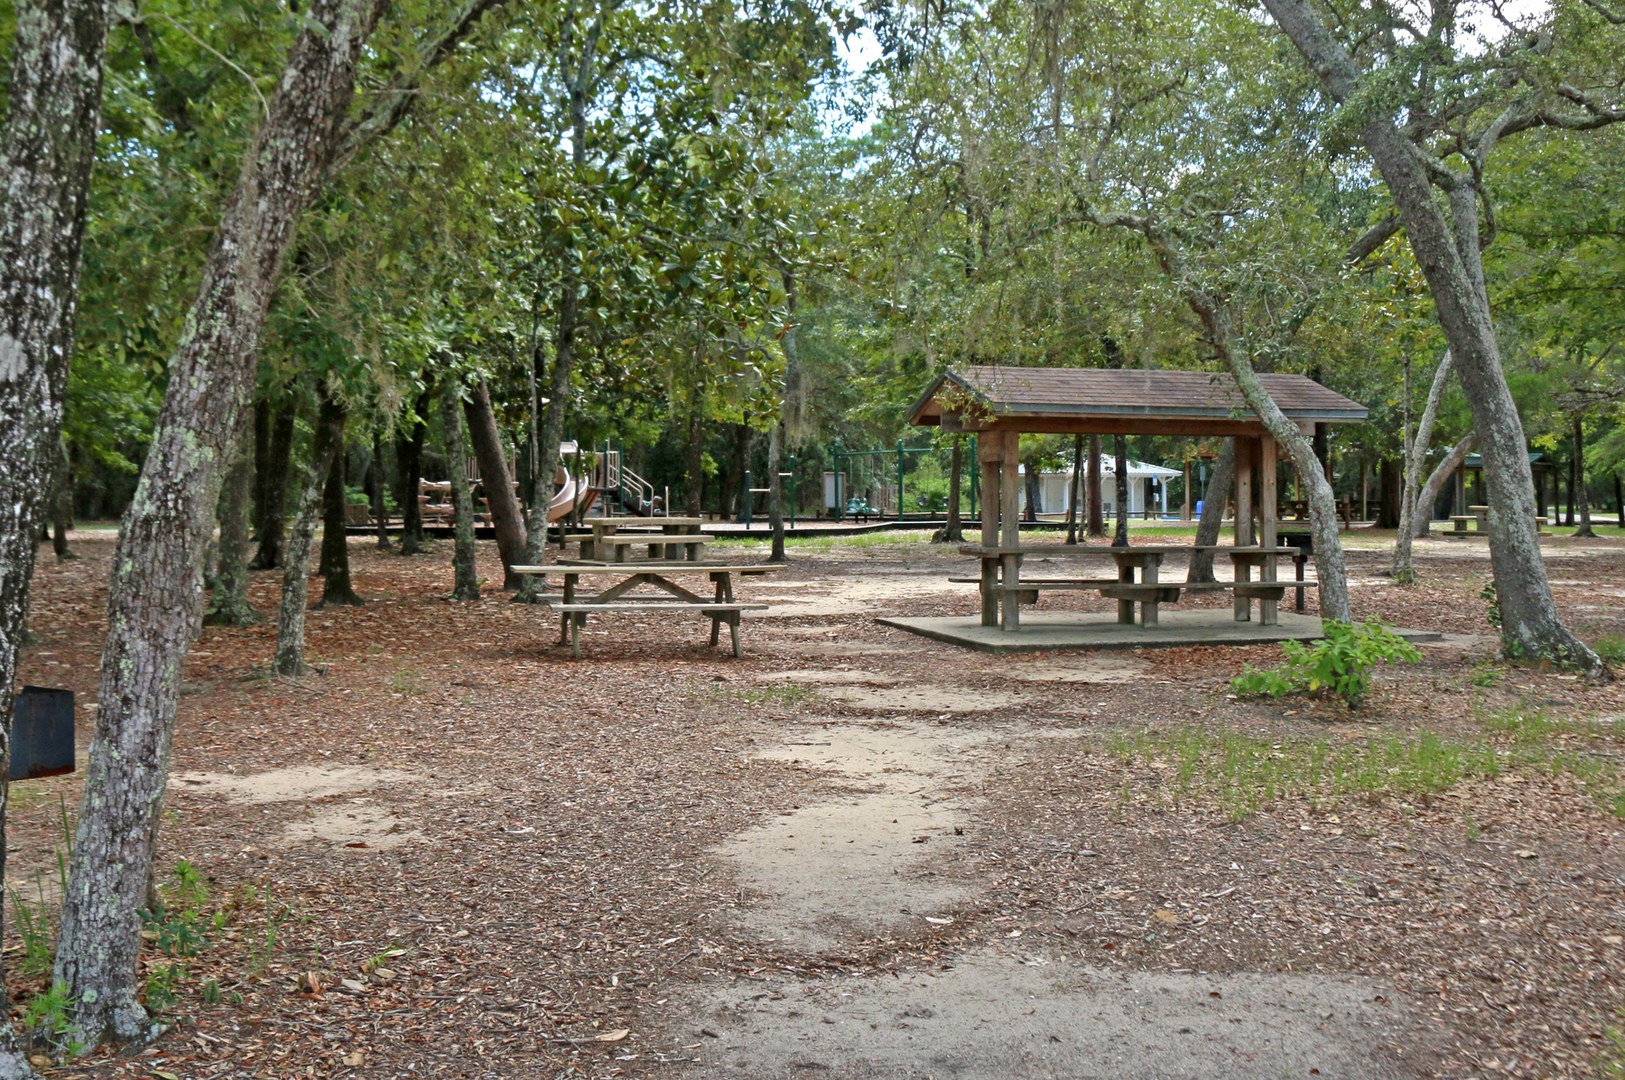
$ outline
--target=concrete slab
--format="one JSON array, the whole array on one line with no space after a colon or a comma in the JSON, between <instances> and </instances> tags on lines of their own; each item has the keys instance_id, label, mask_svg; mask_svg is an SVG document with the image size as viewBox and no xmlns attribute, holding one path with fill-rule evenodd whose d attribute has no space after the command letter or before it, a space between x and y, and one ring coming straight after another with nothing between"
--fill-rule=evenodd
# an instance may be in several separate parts
<instances>
[{"instance_id":1,"label":"concrete slab","mask_svg":"<svg viewBox=\"0 0 1625 1080\"><path fill-rule=\"evenodd\" d=\"M1151 629L1117 623L1113 613L1023 612L1020 629L1012 633L981 625L978 616L879 618L876 622L928 638L996 654L1077 649L1116 649L1205 645L1247 645L1295 640L1311 640L1321 637L1320 618L1281 611L1278 626L1264 626L1254 622L1236 622L1228 609L1176 609L1162 608L1158 627ZM1414 643L1440 640L1438 633L1394 628L1396 634Z\"/></svg>"}]
</instances>

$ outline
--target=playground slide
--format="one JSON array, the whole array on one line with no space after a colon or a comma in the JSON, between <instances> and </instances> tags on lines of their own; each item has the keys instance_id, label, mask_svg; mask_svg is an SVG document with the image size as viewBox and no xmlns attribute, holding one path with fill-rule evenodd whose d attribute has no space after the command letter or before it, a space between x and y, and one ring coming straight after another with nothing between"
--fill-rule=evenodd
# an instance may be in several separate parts
<instances>
[{"instance_id":1,"label":"playground slide","mask_svg":"<svg viewBox=\"0 0 1625 1080\"><path fill-rule=\"evenodd\" d=\"M547 520L551 523L560 521L567 517L579 506L583 513L591 506L598 492L588 484L585 477L575 477L567 475L562 482L562 486L549 503Z\"/></svg>"}]
</instances>

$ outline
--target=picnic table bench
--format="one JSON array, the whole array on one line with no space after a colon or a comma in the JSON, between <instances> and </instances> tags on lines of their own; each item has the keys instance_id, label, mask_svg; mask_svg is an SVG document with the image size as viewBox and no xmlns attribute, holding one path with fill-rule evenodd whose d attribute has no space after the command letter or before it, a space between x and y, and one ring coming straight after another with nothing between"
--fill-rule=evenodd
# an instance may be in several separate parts
<instances>
[{"instance_id":1,"label":"picnic table bench","mask_svg":"<svg viewBox=\"0 0 1625 1080\"><path fill-rule=\"evenodd\" d=\"M1291 546L1149 545L1104 548L1096 547L1021 546L991 548L967 544L959 552L982 558L982 577L950 577L950 583L975 583L982 587L984 604L995 603L997 595L1015 593L1018 603L1034 603L1042 590L1095 590L1106 598L1118 600L1118 622L1152 628L1158 625L1160 604L1178 602L1181 592L1230 591L1233 595L1236 621L1250 621L1252 601L1259 603L1259 620L1262 625L1278 624L1278 603L1292 585L1275 581L1275 563L1279 557L1300 555L1299 549ZM1118 571L1116 579L1078 577L1018 578L1013 582L1000 581L999 558L1008 555L1050 555L1066 557L1111 557ZM1161 560L1167 555L1192 554L1201 550L1229 553L1236 574L1233 582L1163 582L1159 578ZM1259 579L1253 580L1253 569L1258 569ZM1135 618L1135 605L1139 605L1139 619Z\"/></svg>"},{"instance_id":2,"label":"picnic table bench","mask_svg":"<svg viewBox=\"0 0 1625 1080\"><path fill-rule=\"evenodd\" d=\"M710 645L717 645L722 625L728 626L734 657L743 657L739 628L741 612L767 609L767 603L737 601L733 582L736 576L760 575L786 569L782 564L746 565L705 564L692 562L648 562L618 565L567 560L556 564L513 566L516 575L557 575L563 589L558 593L544 593L540 600L553 612L561 616L559 645L569 643L573 657L580 658L580 631L589 614L636 611L689 611L711 619ZM674 579L703 574L713 586L713 595L707 598ZM587 577L619 578L589 595L580 592L580 579ZM628 594L645 585L654 588L655 594L633 595Z\"/></svg>"}]
</instances>

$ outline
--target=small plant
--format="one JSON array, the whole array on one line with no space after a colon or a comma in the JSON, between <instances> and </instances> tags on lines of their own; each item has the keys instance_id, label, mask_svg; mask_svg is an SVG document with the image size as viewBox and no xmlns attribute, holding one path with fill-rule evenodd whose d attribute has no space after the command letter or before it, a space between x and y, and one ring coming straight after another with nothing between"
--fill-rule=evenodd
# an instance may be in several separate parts
<instances>
[{"instance_id":1,"label":"small plant","mask_svg":"<svg viewBox=\"0 0 1625 1080\"><path fill-rule=\"evenodd\" d=\"M1485 585L1480 593L1480 597L1487 602L1486 618L1488 623L1498 630L1502 627L1502 618L1496 586L1492 577Z\"/></svg>"},{"instance_id":2,"label":"small plant","mask_svg":"<svg viewBox=\"0 0 1625 1080\"><path fill-rule=\"evenodd\" d=\"M144 990L144 1003L149 1012L158 1015L169 1013L178 1002L180 986L190 974L186 966L178 962L156 967L147 974Z\"/></svg>"},{"instance_id":3,"label":"small plant","mask_svg":"<svg viewBox=\"0 0 1625 1080\"><path fill-rule=\"evenodd\" d=\"M1351 707L1357 707L1369 690L1371 670L1380 662L1416 663L1422 659L1421 651L1375 620L1360 624L1325 622L1323 639L1308 645L1293 640L1282 644L1286 662L1275 669L1256 669L1249 665L1232 682L1232 690L1239 695L1277 697L1295 693L1327 694L1341 698Z\"/></svg>"},{"instance_id":4,"label":"small plant","mask_svg":"<svg viewBox=\"0 0 1625 1080\"><path fill-rule=\"evenodd\" d=\"M50 974L53 968L54 956L51 944L51 929L44 915L35 911L15 889L8 889L15 928L23 947L21 955L11 960L16 971L30 977L42 977Z\"/></svg>"},{"instance_id":5,"label":"small plant","mask_svg":"<svg viewBox=\"0 0 1625 1080\"><path fill-rule=\"evenodd\" d=\"M1592 646L1594 652L1606 663L1613 665L1625 664L1625 637L1617 634L1605 634L1598 637Z\"/></svg>"},{"instance_id":6,"label":"small plant","mask_svg":"<svg viewBox=\"0 0 1625 1080\"><path fill-rule=\"evenodd\" d=\"M50 989L31 998L24 1008L23 1023L33 1045L43 1045L66 1058L76 1057L84 1050L84 1044L75 1037L72 1016L78 999L70 994L66 982L54 979Z\"/></svg>"}]
</instances>

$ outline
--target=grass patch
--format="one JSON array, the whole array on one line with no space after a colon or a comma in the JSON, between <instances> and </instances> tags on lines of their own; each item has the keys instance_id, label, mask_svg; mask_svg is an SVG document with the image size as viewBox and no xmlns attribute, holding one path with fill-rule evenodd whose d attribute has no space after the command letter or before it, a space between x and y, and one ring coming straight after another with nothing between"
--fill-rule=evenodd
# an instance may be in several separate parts
<instances>
[{"instance_id":1,"label":"grass patch","mask_svg":"<svg viewBox=\"0 0 1625 1080\"><path fill-rule=\"evenodd\" d=\"M791 706L807 704L815 698L810 687L797 683L783 683L746 687L716 687L711 690L711 697L715 700L727 700L748 705L776 705Z\"/></svg>"},{"instance_id":2,"label":"grass patch","mask_svg":"<svg viewBox=\"0 0 1625 1080\"><path fill-rule=\"evenodd\" d=\"M1296 742L1272 742L1242 735L1186 729L1171 733L1145 732L1108 739L1107 751L1124 764L1149 767L1160 775L1164 795L1177 805L1201 798L1216 801L1233 820L1242 820L1258 810L1286 798L1306 798L1313 805L1348 796L1420 795L1443 792L1464 778L1497 775L1503 763L1493 747L1456 745L1427 733L1414 737L1389 736L1338 745L1324 739Z\"/></svg>"},{"instance_id":3,"label":"grass patch","mask_svg":"<svg viewBox=\"0 0 1625 1080\"><path fill-rule=\"evenodd\" d=\"M1603 811L1625 819L1625 783L1612 759L1571 745L1576 737L1590 741L1611 734L1602 724L1566 721L1539 710L1512 710L1483 718L1484 738L1458 741L1427 732L1408 736L1392 735L1336 744L1327 739L1270 741L1239 734L1190 728L1169 732L1145 731L1108 737L1105 750L1122 765L1149 768L1158 775L1158 796L1176 806L1198 801L1214 801L1236 822L1286 798L1306 799L1313 807L1341 798L1423 797L1447 790L1464 780L1494 777L1515 768L1574 778ZM1124 802L1133 794L1125 784Z\"/></svg>"},{"instance_id":4,"label":"grass patch","mask_svg":"<svg viewBox=\"0 0 1625 1080\"><path fill-rule=\"evenodd\" d=\"M785 537L786 551L825 552L841 548L864 549L929 542L931 533L927 530L893 530L841 535L825 535L817 534ZM708 540L708 548L769 551L771 540L765 537L740 537L728 536Z\"/></svg>"},{"instance_id":5,"label":"grass patch","mask_svg":"<svg viewBox=\"0 0 1625 1080\"><path fill-rule=\"evenodd\" d=\"M1610 633L1601 635L1593 642L1592 647L1601 659L1611 665L1619 665L1625 662L1625 636Z\"/></svg>"}]
</instances>

